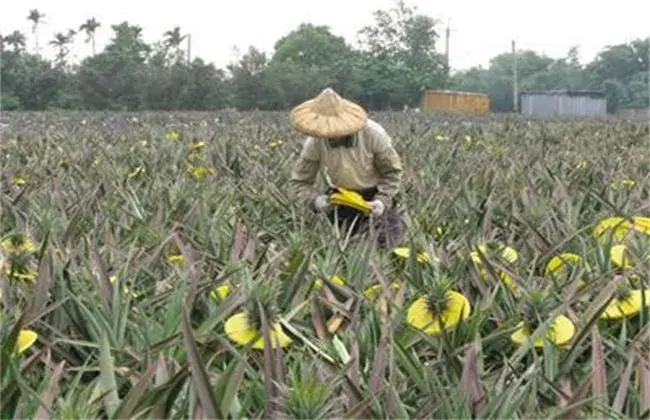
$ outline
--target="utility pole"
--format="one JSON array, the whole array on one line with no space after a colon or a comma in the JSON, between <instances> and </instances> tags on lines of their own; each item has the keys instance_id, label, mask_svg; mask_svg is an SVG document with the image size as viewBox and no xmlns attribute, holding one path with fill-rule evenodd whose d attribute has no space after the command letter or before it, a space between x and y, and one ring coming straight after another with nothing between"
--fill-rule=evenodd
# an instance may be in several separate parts
<instances>
[{"instance_id":1,"label":"utility pole","mask_svg":"<svg viewBox=\"0 0 650 420\"><path fill-rule=\"evenodd\" d=\"M187 37L187 57L188 65L192 64L191 63L191 34L188 34Z\"/></svg>"},{"instance_id":2,"label":"utility pole","mask_svg":"<svg viewBox=\"0 0 650 420\"><path fill-rule=\"evenodd\" d=\"M517 65L517 60L516 47L515 40L512 40L512 61L513 83L513 112L518 113L519 108L518 104L519 100L518 89Z\"/></svg>"}]
</instances>

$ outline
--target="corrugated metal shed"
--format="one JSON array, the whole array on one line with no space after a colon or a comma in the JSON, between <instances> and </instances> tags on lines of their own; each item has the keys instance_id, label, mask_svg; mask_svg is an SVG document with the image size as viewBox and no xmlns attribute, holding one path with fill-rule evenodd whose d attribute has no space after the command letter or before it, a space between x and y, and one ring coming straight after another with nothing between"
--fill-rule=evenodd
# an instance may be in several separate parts
<instances>
[{"instance_id":1,"label":"corrugated metal shed","mask_svg":"<svg viewBox=\"0 0 650 420\"><path fill-rule=\"evenodd\" d=\"M577 91L560 90L556 91L534 92L524 92L520 93L520 113L523 115L547 117L576 116L605 116L607 113L607 102L604 93L599 91Z\"/></svg>"}]
</instances>

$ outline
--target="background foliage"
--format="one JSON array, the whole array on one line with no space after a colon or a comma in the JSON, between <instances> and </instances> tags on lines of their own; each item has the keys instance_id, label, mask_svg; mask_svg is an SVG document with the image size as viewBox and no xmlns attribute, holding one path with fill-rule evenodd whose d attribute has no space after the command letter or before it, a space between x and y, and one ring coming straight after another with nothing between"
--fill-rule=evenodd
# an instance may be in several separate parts
<instances>
[{"instance_id":1,"label":"background foliage","mask_svg":"<svg viewBox=\"0 0 650 420\"><path fill-rule=\"evenodd\" d=\"M399 0L394 9L375 11L374 24L359 30L357 45L351 45L342 38L331 33L328 27L305 23L277 41L270 56L251 46L240 59L221 70L197 56L189 60L185 45L186 37L179 27L171 28L158 43L149 46L142 38L142 27L126 21L111 25L112 39L102 51L94 51L94 34L106 24L91 17L77 28L59 32L48 43L58 50L52 63L39 54L38 28L45 15L37 10L31 10L27 18L33 23L34 48L28 48L26 35L17 31L0 30L2 101L2 109L42 110L51 109L117 110L213 110L234 107L241 110L285 110L328 85L374 110L402 109L403 105L418 106L421 88L426 87L486 92L490 94L493 112L512 110L511 54L507 52L494 57L487 68L477 67L451 74L443 54L434 47L441 33L437 21ZM520 89L601 89L606 91L610 113L624 107L648 107L648 48L650 38L606 47L593 61L585 65L580 65L578 48L573 47L564 58L555 59L533 51L519 51ZM83 34L93 46L93 54L78 64L71 64L68 59L74 38Z\"/></svg>"}]
</instances>

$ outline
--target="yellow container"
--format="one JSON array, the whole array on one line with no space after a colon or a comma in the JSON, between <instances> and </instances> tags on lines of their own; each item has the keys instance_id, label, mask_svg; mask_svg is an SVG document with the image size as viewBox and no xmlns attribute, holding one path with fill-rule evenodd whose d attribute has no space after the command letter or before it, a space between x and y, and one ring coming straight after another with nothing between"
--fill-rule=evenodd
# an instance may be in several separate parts
<instances>
[{"instance_id":1,"label":"yellow container","mask_svg":"<svg viewBox=\"0 0 650 420\"><path fill-rule=\"evenodd\" d=\"M490 100L488 94L470 92L450 91L428 89L423 92L421 107L422 111L435 111L444 113L459 114L482 115L488 115L490 111Z\"/></svg>"}]
</instances>

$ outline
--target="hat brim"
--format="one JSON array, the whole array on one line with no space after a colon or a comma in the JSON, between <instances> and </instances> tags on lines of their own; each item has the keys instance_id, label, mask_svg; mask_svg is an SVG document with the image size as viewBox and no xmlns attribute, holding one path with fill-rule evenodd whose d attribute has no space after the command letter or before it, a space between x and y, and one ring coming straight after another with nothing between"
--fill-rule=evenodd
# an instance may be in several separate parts
<instances>
[{"instance_id":1,"label":"hat brim","mask_svg":"<svg viewBox=\"0 0 650 420\"><path fill-rule=\"evenodd\" d=\"M334 115L324 115L314 111L314 105L317 99L311 99L295 107L290 113L292 126L298 131L316 138L338 138L347 136L356 132L363 128L368 118L367 113L362 107L348 100L341 99L339 106Z\"/></svg>"}]
</instances>

